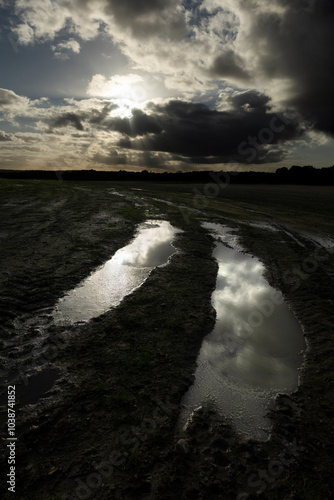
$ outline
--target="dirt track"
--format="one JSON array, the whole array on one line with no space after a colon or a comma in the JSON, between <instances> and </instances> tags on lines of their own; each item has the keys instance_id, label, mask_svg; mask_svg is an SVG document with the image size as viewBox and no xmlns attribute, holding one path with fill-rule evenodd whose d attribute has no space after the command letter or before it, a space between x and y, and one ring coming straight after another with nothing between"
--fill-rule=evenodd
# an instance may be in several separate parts
<instances>
[{"instance_id":1,"label":"dirt track","mask_svg":"<svg viewBox=\"0 0 334 500\"><path fill-rule=\"evenodd\" d=\"M18 499L86 498L97 499L200 499L293 498L328 499L334 496L331 480L333 465L332 448L334 443L333 366L333 253L328 250L317 251L317 245L299 231L320 231L333 237L331 193L316 188L312 202L307 203L309 195L300 188L282 193L276 190L277 200L259 188L259 196L229 187L220 199L208 200L199 207L190 188L140 186L144 191L132 191L132 185L27 181L2 181L1 243L2 263L1 284L2 383L15 382L21 403L17 411ZM181 398L191 383L198 351L203 338L213 327L215 314L211 306L211 293L215 286L217 267L212 257L213 241L199 225L203 217L238 227L243 245L265 263L269 282L281 289L301 323L309 346L299 389L294 395L279 397L272 413L273 433L269 442L260 443L237 436L230 424L217 417L210 407L197 412L186 433L182 436L174 434ZM120 306L85 325L68 328L53 326L50 314L56 300L107 259L133 236L137 222L162 216L184 231L175 240L179 252L167 267L156 269L142 287L124 300ZM276 224L279 230L274 233L253 224ZM284 213L293 213L288 226ZM321 208L315 213L316 201Z\"/></svg>"}]
</instances>

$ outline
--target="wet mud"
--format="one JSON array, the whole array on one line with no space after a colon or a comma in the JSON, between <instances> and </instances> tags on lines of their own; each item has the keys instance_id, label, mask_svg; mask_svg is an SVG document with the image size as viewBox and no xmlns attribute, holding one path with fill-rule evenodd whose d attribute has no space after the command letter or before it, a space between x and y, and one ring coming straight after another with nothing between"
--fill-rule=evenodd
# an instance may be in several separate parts
<instances>
[{"instance_id":1,"label":"wet mud","mask_svg":"<svg viewBox=\"0 0 334 500\"><path fill-rule=\"evenodd\" d=\"M1 276L1 369L2 387L15 383L17 390L17 499L23 499L181 499L332 499L334 390L333 299L333 252L302 232L315 234L315 228L328 239L333 238L331 195L326 198L320 188L314 191L321 209L318 215L307 208L308 193L296 187L297 197L278 192L277 199L259 188L258 194L230 186L222 197L196 205L191 187L128 185L26 181L17 186L14 181L1 181L2 196L1 229L2 272ZM268 441L260 441L237 433L231 420L220 415L209 402L193 413L186 429L180 432L178 425L182 399L194 381L196 362L203 340L215 327L216 313L211 304L218 268L213 256L214 240L202 226L203 219L237 228L242 247L264 264L266 278L270 285L280 290L301 325L307 346L298 389L290 395L278 394L268 415L272 427ZM120 305L83 324L59 325L54 323L52 312L58 299L74 288L134 237L138 224L148 219L167 220L182 231L175 236L176 253L167 265L154 269L140 288L124 298ZM7 431L6 415L2 413L3 437ZM293 208L295 218L287 220L284 214ZM7 469L7 453L4 449L2 471ZM4 391L1 396L2 410L6 409L6 395ZM2 498L11 498L2 483ZM275 232L265 226L276 226Z\"/></svg>"}]
</instances>

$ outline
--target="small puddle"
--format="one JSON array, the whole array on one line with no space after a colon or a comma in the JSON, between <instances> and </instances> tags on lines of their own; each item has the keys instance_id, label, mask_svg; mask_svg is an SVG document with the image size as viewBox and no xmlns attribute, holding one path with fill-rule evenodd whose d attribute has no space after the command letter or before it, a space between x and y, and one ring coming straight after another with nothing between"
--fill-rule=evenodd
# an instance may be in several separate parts
<instances>
[{"instance_id":1,"label":"small puddle","mask_svg":"<svg viewBox=\"0 0 334 500\"><path fill-rule=\"evenodd\" d=\"M176 229L167 221L160 221L150 220L139 226L137 235L131 243L117 251L112 258L69 293L59 300L53 313L55 323L65 325L80 322L85 322L104 313L112 307L119 305L123 298L137 288L144 282L155 267L165 265L176 250L172 243L175 236L180 230Z\"/></svg>"},{"instance_id":2,"label":"small puddle","mask_svg":"<svg viewBox=\"0 0 334 500\"><path fill-rule=\"evenodd\" d=\"M300 353L306 346L301 328L289 307L284 301L282 294L270 286L263 276L264 266L259 260L248 254L241 253L237 237L232 230L221 225L208 223L203 225L218 237L214 254L219 266L216 289L212 296L212 304L217 313L215 328L204 340L198 357L194 383L183 398L180 425L185 426L195 408L210 400L214 403L218 413L230 419L239 433L262 440L267 438L271 423L266 415L277 393L292 393L298 386L298 370L303 360Z\"/></svg>"},{"instance_id":3,"label":"small puddle","mask_svg":"<svg viewBox=\"0 0 334 500\"><path fill-rule=\"evenodd\" d=\"M48 368L31 376L26 378L23 383L12 382L14 383L16 390L16 408L18 409L29 404L35 404L42 398L48 397L48 393L53 387L56 381L60 378L61 374L59 370L52 368ZM0 403L4 405L6 401L5 399L6 395L0 397Z\"/></svg>"}]
</instances>

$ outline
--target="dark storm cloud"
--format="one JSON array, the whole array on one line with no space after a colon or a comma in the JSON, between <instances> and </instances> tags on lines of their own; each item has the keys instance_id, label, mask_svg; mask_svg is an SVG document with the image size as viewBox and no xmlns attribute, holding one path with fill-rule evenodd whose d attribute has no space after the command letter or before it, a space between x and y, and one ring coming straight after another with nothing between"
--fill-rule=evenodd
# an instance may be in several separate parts
<instances>
[{"instance_id":1,"label":"dark storm cloud","mask_svg":"<svg viewBox=\"0 0 334 500\"><path fill-rule=\"evenodd\" d=\"M108 25L112 18L118 29L125 30L135 38L146 39L152 36L164 34L176 39L186 35L186 25L179 0L103 0L99 2L95 0L75 0L69 4L72 13L80 14L90 13L94 12L94 6L96 6L96 12L103 11L101 22L102 20Z\"/></svg>"},{"instance_id":2,"label":"dark storm cloud","mask_svg":"<svg viewBox=\"0 0 334 500\"><path fill-rule=\"evenodd\" d=\"M209 73L211 77L233 78L241 80L250 80L250 75L244 68L244 64L241 58L235 54L232 50L229 50L222 54L221 54L215 58L212 65L209 70Z\"/></svg>"},{"instance_id":3,"label":"dark storm cloud","mask_svg":"<svg viewBox=\"0 0 334 500\"><path fill-rule=\"evenodd\" d=\"M43 2L39 0L15 0L6 4L12 4L11 31L22 57L16 66L22 65L22 72L13 72L10 87L21 93L33 87L24 80L29 68L34 67L36 94L27 98L0 88L0 111L11 127L3 130L31 132L32 121L46 144L56 144L59 149L64 147L82 162L88 161L87 144L91 157L101 154L94 159L112 165L138 165L141 157L151 165L161 165L162 158L173 169L176 162L211 164L233 161L245 163L275 163L294 150L325 143L324 133L334 135L334 94L332 90L334 30L334 0L154 0L59 0ZM95 98L85 102L69 98L66 104L53 104L37 99L41 92L39 74L52 72L57 87L64 96L68 90L59 67L68 64L58 59L54 68L39 57L49 41L51 50L73 47L68 53L76 52L79 63L72 66L75 95L82 96L82 82L89 82L86 94ZM92 71L87 47L98 43L97 37L102 34L111 46L103 56L114 58L111 66L105 60L95 75L76 72L79 66ZM158 101L159 95L165 103L134 111L131 118L124 117L130 106L117 100L119 89L121 98L140 95L137 106L142 107L141 99ZM4 133L0 134L2 147L14 152L17 141L21 146L24 140L16 132L12 142ZM13 47L8 36L7 47L11 51L1 66L11 68L8 62L13 56ZM304 128L309 133L303 146L295 140L302 136ZM50 147L47 153L43 152L38 156L45 158L57 149ZM186 99L212 103L216 109ZM120 50L123 54L119 62L116 56ZM166 102L168 96L178 100ZM283 113L277 118L273 110ZM44 138L44 133L57 132ZM150 85L151 77L157 85ZM34 46L34 51L23 47Z\"/></svg>"},{"instance_id":4,"label":"dark storm cloud","mask_svg":"<svg viewBox=\"0 0 334 500\"><path fill-rule=\"evenodd\" d=\"M130 29L131 33L137 38L146 38L155 35L160 35L164 32L175 38L178 38L186 34L186 24L182 12L178 7L180 6L179 0L107 0L106 3L106 13L113 16L118 26Z\"/></svg>"},{"instance_id":5,"label":"dark storm cloud","mask_svg":"<svg viewBox=\"0 0 334 500\"><path fill-rule=\"evenodd\" d=\"M171 5L176 3L174 2L163 0L122 0L121 2L118 0L107 0L108 7L114 14L118 19L128 21L129 13L136 18L155 12L163 11L167 4Z\"/></svg>"},{"instance_id":6,"label":"dark storm cloud","mask_svg":"<svg viewBox=\"0 0 334 500\"><path fill-rule=\"evenodd\" d=\"M180 101L172 101L164 105L151 105L151 112L149 116L142 112L137 115L136 129L141 132L136 134L131 127L129 119L122 119L121 125L115 120L113 130L117 130L126 136L119 141L119 146L130 149L146 151L160 151L179 155L200 163L218 163L231 160L243 163L264 163L268 161L279 161L286 155L286 148L283 143L301 136L303 132L298 124L283 117L279 117L267 110L267 98L255 92L250 92L234 97L234 109L228 112L212 110L203 104ZM156 131L151 127L153 123ZM142 137L131 138L137 135ZM258 104L255 108L256 99ZM247 103L251 105L245 107Z\"/></svg>"},{"instance_id":7,"label":"dark storm cloud","mask_svg":"<svg viewBox=\"0 0 334 500\"><path fill-rule=\"evenodd\" d=\"M117 150L113 149L107 154L97 153L92 157L93 161L107 165L113 166L122 165L126 165L128 162L128 158L126 154L119 154Z\"/></svg>"},{"instance_id":8,"label":"dark storm cloud","mask_svg":"<svg viewBox=\"0 0 334 500\"><path fill-rule=\"evenodd\" d=\"M77 114L69 112L62 115L57 118L53 124L53 128L59 128L68 126L72 126L78 130L83 132L84 128L82 124L80 118Z\"/></svg>"},{"instance_id":9,"label":"dark storm cloud","mask_svg":"<svg viewBox=\"0 0 334 500\"><path fill-rule=\"evenodd\" d=\"M265 51L261 54L259 62L259 70L268 80L280 78L291 80L291 90L283 96L286 106L295 108L301 115L307 121L320 131L334 135L334 99L333 86L334 64L333 50L334 42L334 4L333 0L276 0L277 4L284 7L286 11L282 17L274 13L261 13L261 8L254 17L248 40L256 54L257 48L265 47Z\"/></svg>"},{"instance_id":10,"label":"dark storm cloud","mask_svg":"<svg viewBox=\"0 0 334 500\"><path fill-rule=\"evenodd\" d=\"M176 156L158 152L143 151L143 152L132 151L131 154L118 152L114 147L107 153L98 153L93 156L92 160L105 165L114 166L134 166L142 168L147 168L162 169L166 168L166 163L171 161L176 162L182 162L183 160Z\"/></svg>"},{"instance_id":11,"label":"dark storm cloud","mask_svg":"<svg viewBox=\"0 0 334 500\"><path fill-rule=\"evenodd\" d=\"M267 96L255 90L248 90L241 92L237 92L228 96L227 101L232 108L236 110L241 109L261 110L264 112L270 110L270 98Z\"/></svg>"},{"instance_id":12,"label":"dark storm cloud","mask_svg":"<svg viewBox=\"0 0 334 500\"><path fill-rule=\"evenodd\" d=\"M156 117L151 115L148 115L141 110L137 109L133 109L131 118L113 117L106 117L99 122L100 128L111 131L116 131L128 136L135 137L150 134L150 133L159 134L162 130L162 126ZM94 123L91 119L89 123Z\"/></svg>"},{"instance_id":13,"label":"dark storm cloud","mask_svg":"<svg viewBox=\"0 0 334 500\"><path fill-rule=\"evenodd\" d=\"M89 122L94 125L98 125L104 122L113 110L117 109L119 107L115 104L111 103L108 103L104 105L102 109L92 109L90 113L90 115Z\"/></svg>"}]
</instances>

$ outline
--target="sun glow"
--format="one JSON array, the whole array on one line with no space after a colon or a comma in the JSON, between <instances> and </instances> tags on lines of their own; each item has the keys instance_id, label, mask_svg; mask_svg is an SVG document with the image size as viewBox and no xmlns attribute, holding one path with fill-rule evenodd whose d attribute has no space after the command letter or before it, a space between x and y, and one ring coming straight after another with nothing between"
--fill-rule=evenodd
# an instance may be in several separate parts
<instances>
[{"instance_id":1,"label":"sun glow","mask_svg":"<svg viewBox=\"0 0 334 500\"><path fill-rule=\"evenodd\" d=\"M132 111L134 108L141 109L143 108L145 103L126 98L121 98L119 99L113 99L113 103L118 106L117 107L111 111L110 116L117 117L126 118L130 118L132 115Z\"/></svg>"},{"instance_id":2,"label":"sun glow","mask_svg":"<svg viewBox=\"0 0 334 500\"><path fill-rule=\"evenodd\" d=\"M132 116L132 109L137 108L143 108L145 102L150 96L145 82L141 76L136 74L118 75L114 75L108 79L100 74L95 74L90 83L87 90L87 94L96 97L100 97L109 98L117 107L109 114L112 116L116 116L124 118Z\"/></svg>"}]
</instances>

